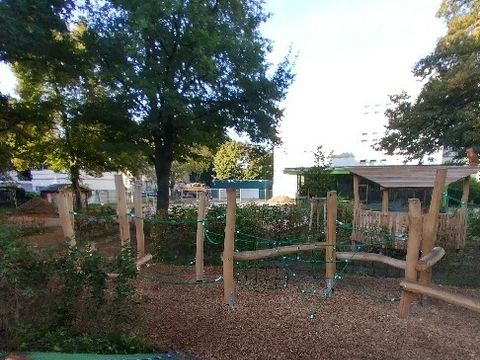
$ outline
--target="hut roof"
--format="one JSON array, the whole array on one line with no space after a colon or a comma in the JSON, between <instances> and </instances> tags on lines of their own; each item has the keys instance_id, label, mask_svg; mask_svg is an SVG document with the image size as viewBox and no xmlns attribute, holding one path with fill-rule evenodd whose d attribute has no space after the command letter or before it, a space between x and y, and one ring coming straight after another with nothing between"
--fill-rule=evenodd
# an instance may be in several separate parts
<instances>
[{"instance_id":1,"label":"hut roof","mask_svg":"<svg viewBox=\"0 0 480 360\"><path fill-rule=\"evenodd\" d=\"M446 185L471 175L479 171L479 168L462 166L421 165L399 165L395 166L373 166L349 167L345 168L352 173L360 176L378 184L384 188L433 188L436 170L444 168L447 169Z\"/></svg>"},{"instance_id":2,"label":"hut roof","mask_svg":"<svg viewBox=\"0 0 480 360\"><path fill-rule=\"evenodd\" d=\"M51 184L41 189L40 193L54 193L58 192L62 190L71 189L71 184ZM81 185L80 184L79 188L81 192L90 193L91 191L88 187Z\"/></svg>"}]
</instances>

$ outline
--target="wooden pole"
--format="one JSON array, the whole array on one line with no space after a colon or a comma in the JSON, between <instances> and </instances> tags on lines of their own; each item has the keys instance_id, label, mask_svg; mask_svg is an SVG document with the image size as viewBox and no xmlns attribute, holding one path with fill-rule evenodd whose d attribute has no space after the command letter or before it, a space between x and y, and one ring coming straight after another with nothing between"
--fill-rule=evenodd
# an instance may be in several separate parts
<instances>
[{"instance_id":1,"label":"wooden pole","mask_svg":"<svg viewBox=\"0 0 480 360\"><path fill-rule=\"evenodd\" d=\"M143 217L142 194L142 185L141 181L136 181L134 188L134 197L135 219L136 238L137 250L137 259L143 258L145 255L144 225Z\"/></svg>"},{"instance_id":2,"label":"wooden pole","mask_svg":"<svg viewBox=\"0 0 480 360\"><path fill-rule=\"evenodd\" d=\"M325 256L326 262L326 295L331 296L334 288L334 284L336 269L336 231L337 209L337 196L336 191L331 191L327 193L327 231Z\"/></svg>"},{"instance_id":3,"label":"wooden pole","mask_svg":"<svg viewBox=\"0 0 480 360\"><path fill-rule=\"evenodd\" d=\"M410 292L429 296L429 297L444 301L448 303L466 308L476 312L480 314L480 301L476 299L466 297L461 295L450 293L438 287L434 286L426 286L413 282L401 281L400 286L406 291Z\"/></svg>"},{"instance_id":4,"label":"wooden pole","mask_svg":"<svg viewBox=\"0 0 480 360\"><path fill-rule=\"evenodd\" d=\"M461 207L459 211L460 225L459 232L460 232L458 240L455 245L457 251L458 250L463 247L464 247L465 243L466 233L467 228L466 213L468 203L470 188L470 177L465 177L463 183L463 190L461 200Z\"/></svg>"},{"instance_id":5,"label":"wooden pole","mask_svg":"<svg viewBox=\"0 0 480 360\"><path fill-rule=\"evenodd\" d=\"M436 241L442 196L443 190L445 186L447 170L445 169L438 169L436 172L435 181L430 205L428 214L426 215L423 224L422 248L421 246L422 256L426 256L433 248ZM425 285L429 285L431 282L431 268L430 268L420 273L420 284Z\"/></svg>"},{"instance_id":6,"label":"wooden pole","mask_svg":"<svg viewBox=\"0 0 480 360\"><path fill-rule=\"evenodd\" d=\"M129 225L127 215L127 209L125 191L125 187L123 181L123 176L120 174L115 174L114 176L115 180L115 184L117 197L117 209L119 222L120 234L120 240L122 248L126 245L130 237L129 230Z\"/></svg>"},{"instance_id":7,"label":"wooden pole","mask_svg":"<svg viewBox=\"0 0 480 360\"><path fill-rule=\"evenodd\" d=\"M360 200L359 190L360 178L358 175L354 174L353 177L353 182L354 204L353 225L352 236L352 240L358 240L358 234L356 230L359 225L360 209L361 209Z\"/></svg>"},{"instance_id":8,"label":"wooden pole","mask_svg":"<svg viewBox=\"0 0 480 360\"><path fill-rule=\"evenodd\" d=\"M389 190L387 189L383 189L382 192L382 225L388 225L389 201Z\"/></svg>"},{"instance_id":9,"label":"wooden pole","mask_svg":"<svg viewBox=\"0 0 480 360\"><path fill-rule=\"evenodd\" d=\"M196 258L195 262L196 280L198 282L202 282L204 279L204 223L206 208L207 198L205 192L198 192L198 212L197 219L196 242Z\"/></svg>"},{"instance_id":10,"label":"wooden pole","mask_svg":"<svg viewBox=\"0 0 480 360\"><path fill-rule=\"evenodd\" d=\"M69 239L69 247L75 247L76 245L73 222L72 220L73 214L70 213L72 206L68 202L70 197L71 201L71 196L69 197L66 191L60 191L58 194L57 201L60 220L63 232L65 238Z\"/></svg>"},{"instance_id":11,"label":"wooden pole","mask_svg":"<svg viewBox=\"0 0 480 360\"><path fill-rule=\"evenodd\" d=\"M405 280L411 282L417 282L417 274L416 265L418 261L422 228L422 222L421 205L419 199L409 199L409 209L408 213L409 225L409 234L407 246L407 250L405 270ZM404 290L402 292L400 304L400 318L406 318L409 311L410 305L415 297L414 293Z\"/></svg>"},{"instance_id":12,"label":"wooden pole","mask_svg":"<svg viewBox=\"0 0 480 360\"><path fill-rule=\"evenodd\" d=\"M233 308L235 304L234 281L233 274L233 260L234 246L236 211L236 190L232 188L227 188L227 205L226 222L224 243L223 262L224 295L224 301L231 308Z\"/></svg>"}]
</instances>

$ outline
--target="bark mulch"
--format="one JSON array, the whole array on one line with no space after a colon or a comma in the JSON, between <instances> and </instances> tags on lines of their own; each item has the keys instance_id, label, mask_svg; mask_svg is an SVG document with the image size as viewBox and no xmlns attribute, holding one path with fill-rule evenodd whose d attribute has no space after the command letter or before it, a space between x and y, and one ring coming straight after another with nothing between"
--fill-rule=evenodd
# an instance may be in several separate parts
<instances>
[{"instance_id":1,"label":"bark mulch","mask_svg":"<svg viewBox=\"0 0 480 360\"><path fill-rule=\"evenodd\" d=\"M291 282L277 289L270 289L266 284L255 286L236 285L236 307L230 310L223 302L223 285L221 281L198 285L191 284L194 277L193 269L188 269L174 277L157 274L175 272L177 268L154 265L144 271L137 281L137 288L140 299L139 329L161 350L186 353L201 359L432 359L480 359L480 314L431 299L426 308L414 303L410 317L406 321L398 317L399 301L383 301L399 296L399 279L383 279L349 276L346 282L339 281L333 297L325 299L313 296L302 299L296 286ZM449 288L453 291L473 297L480 297L480 290ZM221 268L207 267L206 276L210 281L221 275ZM315 316L311 318L312 309L317 309Z\"/></svg>"}]
</instances>

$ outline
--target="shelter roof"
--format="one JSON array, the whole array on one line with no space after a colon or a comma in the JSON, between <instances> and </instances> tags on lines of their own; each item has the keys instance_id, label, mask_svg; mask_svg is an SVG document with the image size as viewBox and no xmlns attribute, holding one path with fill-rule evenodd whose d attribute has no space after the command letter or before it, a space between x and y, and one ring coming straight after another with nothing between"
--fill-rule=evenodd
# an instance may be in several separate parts
<instances>
[{"instance_id":1,"label":"shelter roof","mask_svg":"<svg viewBox=\"0 0 480 360\"><path fill-rule=\"evenodd\" d=\"M397 165L395 166L372 166L350 167L344 168L352 173L360 176L378 184L384 188L433 188L437 169L447 168L446 185L471 175L479 171L480 168L463 166L427 165Z\"/></svg>"}]
</instances>

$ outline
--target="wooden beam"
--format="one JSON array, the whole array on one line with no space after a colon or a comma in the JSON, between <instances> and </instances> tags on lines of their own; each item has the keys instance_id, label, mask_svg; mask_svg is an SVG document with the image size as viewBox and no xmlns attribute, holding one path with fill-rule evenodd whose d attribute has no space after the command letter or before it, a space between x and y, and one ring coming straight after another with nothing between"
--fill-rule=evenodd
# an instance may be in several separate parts
<instances>
[{"instance_id":1,"label":"wooden beam","mask_svg":"<svg viewBox=\"0 0 480 360\"><path fill-rule=\"evenodd\" d=\"M250 251L234 252L233 259L239 261L252 260L256 260L275 257L294 253L299 252L312 251L317 250L321 251L325 250L326 242L315 242L315 243L292 245L277 247L269 249L263 249L254 251Z\"/></svg>"},{"instance_id":2,"label":"wooden beam","mask_svg":"<svg viewBox=\"0 0 480 360\"><path fill-rule=\"evenodd\" d=\"M235 302L233 268L234 246L235 231L236 203L236 190L232 188L227 188L227 203L226 222L224 244L224 250L222 259L223 263L224 296L224 301L230 308L234 308Z\"/></svg>"},{"instance_id":3,"label":"wooden beam","mask_svg":"<svg viewBox=\"0 0 480 360\"><path fill-rule=\"evenodd\" d=\"M388 214L389 204L389 190L387 189L383 189L382 192L382 212L384 215Z\"/></svg>"},{"instance_id":4,"label":"wooden beam","mask_svg":"<svg viewBox=\"0 0 480 360\"><path fill-rule=\"evenodd\" d=\"M418 259L421 238L422 226L422 222L421 205L419 199L409 199L409 209L408 213L409 223L409 234L407 246L407 250L405 272L405 280L412 282L417 282L417 273L416 266ZM414 300L414 296L407 291L403 291L402 294L400 304L400 318L406 318L408 314L411 302Z\"/></svg>"},{"instance_id":5,"label":"wooden beam","mask_svg":"<svg viewBox=\"0 0 480 360\"><path fill-rule=\"evenodd\" d=\"M197 226L196 233L196 254L195 263L196 281L200 282L204 280L204 224L206 208L207 198L205 192L197 192L198 202Z\"/></svg>"},{"instance_id":6,"label":"wooden beam","mask_svg":"<svg viewBox=\"0 0 480 360\"><path fill-rule=\"evenodd\" d=\"M457 237L457 242L455 245L456 250L463 248L465 244L466 232L467 228L466 213L468 202L470 190L470 177L465 177L463 181L463 190L461 200L461 207L459 210L460 225L458 231L462 233Z\"/></svg>"},{"instance_id":7,"label":"wooden beam","mask_svg":"<svg viewBox=\"0 0 480 360\"><path fill-rule=\"evenodd\" d=\"M129 225L127 215L127 209L125 191L125 187L123 181L123 175L119 174L114 175L115 180L115 184L117 199L117 209L119 222L120 234L120 238L121 246L124 247L127 243L130 237L129 230Z\"/></svg>"},{"instance_id":8,"label":"wooden beam","mask_svg":"<svg viewBox=\"0 0 480 360\"><path fill-rule=\"evenodd\" d=\"M355 230L359 225L360 210L361 208L359 191L360 177L354 173L353 178L353 186L354 202L353 217L353 221L352 240L358 240L356 231Z\"/></svg>"},{"instance_id":9,"label":"wooden beam","mask_svg":"<svg viewBox=\"0 0 480 360\"><path fill-rule=\"evenodd\" d=\"M142 194L142 183L139 181L135 182L134 195L135 220L136 239L137 249L137 260L145 256L145 250L144 227L143 217Z\"/></svg>"},{"instance_id":10,"label":"wooden beam","mask_svg":"<svg viewBox=\"0 0 480 360\"><path fill-rule=\"evenodd\" d=\"M423 225L422 242L421 250L423 255L429 254L433 248L436 242L440 210L443 190L444 190L447 173L447 169L443 168L436 171L434 186L428 214L425 216ZM431 283L431 269L427 269L421 272L419 282L424 285L427 285Z\"/></svg>"},{"instance_id":11,"label":"wooden beam","mask_svg":"<svg viewBox=\"0 0 480 360\"><path fill-rule=\"evenodd\" d=\"M61 225L63 231L64 237L68 239L70 247L75 247L76 245L73 222L72 221L73 214L70 213L72 206L68 204L69 199L72 199L68 195L66 191L59 191L57 198L57 202L59 214Z\"/></svg>"},{"instance_id":12,"label":"wooden beam","mask_svg":"<svg viewBox=\"0 0 480 360\"><path fill-rule=\"evenodd\" d=\"M400 285L404 290L409 292L428 296L429 297L444 301L448 303L466 308L476 312L480 313L480 301L476 299L469 298L462 295L456 294L451 293L436 286L429 285L431 286L422 285L417 283L406 281L401 281Z\"/></svg>"},{"instance_id":13,"label":"wooden beam","mask_svg":"<svg viewBox=\"0 0 480 360\"><path fill-rule=\"evenodd\" d=\"M419 271L424 271L430 268L434 265L440 260L442 259L445 254L445 250L443 248L439 247L434 247L428 254L424 256L419 260L418 261L416 265L416 270Z\"/></svg>"},{"instance_id":14,"label":"wooden beam","mask_svg":"<svg viewBox=\"0 0 480 360\"><path fill-rule=\"evenodd\" d=\"M325 255L326 267L325 272L327 285L326 288L326 292L327 296L331 294L334 287L334 283L336 270L336 231L337 209L337 196L336 191L331 191L327 193L327 225L326 244Z\"/></svg>"},{"instance_id":15,"label":"wooden beam","mask_svg":"<svg viewBox=\"0 0 480 360\"><path fill-rule=\"evenodd\" d=\"M372 261L386 264L393 267L398 269L405 270L406 262L402 260L396 259L379 254L374 253L360 252L336 252L336 258L340 260L365 261Z\"/></svg>"}]
</instances>

